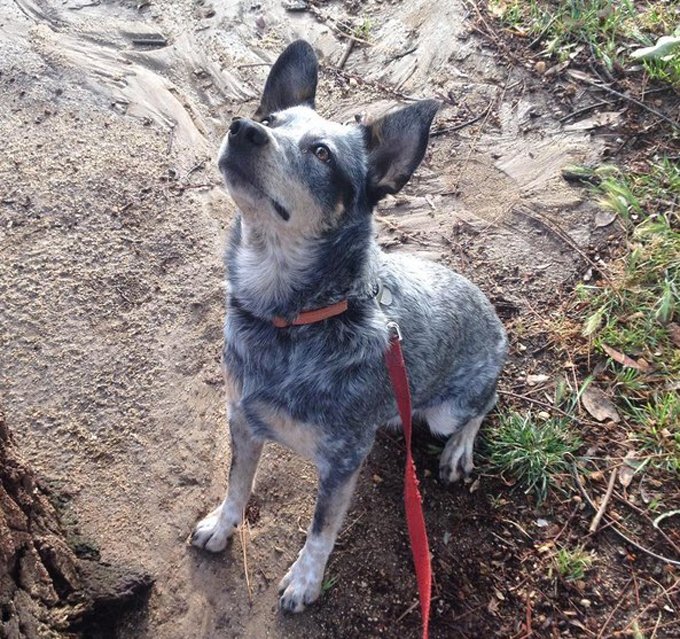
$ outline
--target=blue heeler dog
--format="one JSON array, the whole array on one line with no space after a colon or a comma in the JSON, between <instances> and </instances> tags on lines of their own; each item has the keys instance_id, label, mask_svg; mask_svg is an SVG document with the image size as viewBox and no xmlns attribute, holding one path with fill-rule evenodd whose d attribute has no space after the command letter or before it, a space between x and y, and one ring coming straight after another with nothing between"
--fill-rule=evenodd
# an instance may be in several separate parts
<instances>
[{"instance_id":1,"label":"blue heeler dog","mask_svg":"<svg viewBox=\"0 0 680 639\"><path fill-rule=\"evenodd\" d=\"M242 519L264 442L272 439L315 461L320 479L315 513L303 548L280 584L282 609L297 612L319 597L324 570L353 491L362 462L371 449L379 425L400 423L384 359L388 344L388 322L396 321L401 329L415 415L427 422L432 433L448 439L440 459L441 480L452 483L473 470L473 443L483 418L496 402L496 384L506 353L506 334L489 301L471 282L442 266L407 255L383 253L376 243L372 212L379 199L400 191L422 160L438 103L427 99L388 114L372 123L344 125L326 120L314 111L318 64L313 48L304 41L296 41L283 52L271 70L255 118L234 118L219 152L219 167L240 212L233 226L227 257L229 291L223 356L232 447L232 459L227 496L220 506L197 524L191 543L214 553L222 550ZM303 312L338 307L345 309L322 321L301 325L291 324Z\"/></svg>"}]
</instances>

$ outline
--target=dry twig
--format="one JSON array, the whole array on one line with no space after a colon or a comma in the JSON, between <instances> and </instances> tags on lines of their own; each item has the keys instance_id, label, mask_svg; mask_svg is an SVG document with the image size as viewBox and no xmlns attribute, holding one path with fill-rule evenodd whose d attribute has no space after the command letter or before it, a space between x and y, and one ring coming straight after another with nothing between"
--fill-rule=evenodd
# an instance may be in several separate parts
<instances>
[{"instance_id":1,"label":"dry twig","mask_svg":"<svg viewBox=\"0 0 680 639\"><path fill-rule=\"evenodd\" d=\"M611 472L606 492L604 497L590 525L589 530L592 533L596 532L613 493L617 471L616 466Z\"/></svg>"},{"instance_id":2,"label":"dry twig","mask_svg":"<svg viewBox=\"0 0 680 639\"><path fill-rule=\"evenodd\" d=\"M610 522L609 527L622 539L627 543L636 548L640 551L656 559L674 566L680 567L680 560L671 559L662 555L656 553L643 546L636 541L632 539L620 530L617 526ZM572 462L572 474L578 488L582 496L595 511L597 507L586 490L577 469L575 462Z\"/></svg>"},{"instance_id":3,"label":"dry twig","mask_svg":"<svg viewBox=\"0 0 680 639\"><path fill-rule=\"evenodd\" d=\"M342 56L337 66L338 69L343 69L351 53L354 48L356 41L353 39L348 39L346 47Z\"/></svg>"},{"instance_id":4,"label":"dry twig","mask_svg":"<svg viewBox=\"0 0 680 639\"><path fill-rule=\"evenodd\" d=\"M249 536L249 525L246 516L245 510L244 510L242 522L240 529L240 537L242 550L244 573L246 583L249 603L252 603L252 589L250 579L248 562L247 551L247 540L246 531Z\"/></svg>"},{"instance_id":5,"label":"dry twig","mask_svg":"<svg viewBox=\"0 0 680 639\"><path fill-rule=\"evenodd\" d=\"M460 130L477 122L481 119L485 117L488 112L488 108L487 111L480 114L471 119L466 121L459 124L434 130L430 133L430 137L435 137L453 132Z\"/></svg>"},{"instance_id":6,"label":"dry twig","mask_svg":"<svg viewBox=\"0 0 680 639\"><path fill-rule=\"evenodd\" d=\"M579 74L578 78L574 75L570 76L595 88L603 90L621 99L629 102L655 115L672 126L675 129L680 130L680 124L659 111L632 97L624 94L612 88L605 84L601 84L585 76Z\"/></svg>"}]
</instances>

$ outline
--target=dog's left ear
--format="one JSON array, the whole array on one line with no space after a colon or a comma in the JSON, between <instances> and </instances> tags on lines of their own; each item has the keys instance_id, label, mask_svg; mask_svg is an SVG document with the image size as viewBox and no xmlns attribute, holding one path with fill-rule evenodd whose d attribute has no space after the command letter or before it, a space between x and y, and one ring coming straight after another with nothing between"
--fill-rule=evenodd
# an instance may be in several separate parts
<instances>
[{"instance_id":1,"label":"dog's left ear","mask_svg":"<svg viewBox=\"0 0 680 639\"><path fill-rule=\"evenodd\" d=\"M364 126L364 135L368 156L368 176L367 193L370 204L375 204L386 195L397 193L407 182L424 157L428 142L430 125L441 104L434 100L423 100L387 115L374 122Z\"/></svg>"},{"instance_id":2,"label":"dog's left ear","mask_svg":"<svg viewBox=\"0 0 680 639\"><path fill-rule=\"evenodd\" d=\"M315 53L310 44L303 40L297 40L288 46L279 57L271 69L266 81L261 102L254 117L259 120L274 112L302 104L314 108L314 103L317 85L318 73L318 61Z\"/></svg>"}]
</instances>

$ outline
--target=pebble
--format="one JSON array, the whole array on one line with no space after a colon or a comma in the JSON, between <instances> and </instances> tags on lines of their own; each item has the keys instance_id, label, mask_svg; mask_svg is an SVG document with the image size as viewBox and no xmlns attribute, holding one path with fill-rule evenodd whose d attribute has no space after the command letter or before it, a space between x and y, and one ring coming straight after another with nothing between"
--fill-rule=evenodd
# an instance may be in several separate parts
<instances>
[{"instance_id":1,"label":"pebble","mask_svg":"<svg viewBox=\"0 0 680 639\"><path fill-rule=\"evenodd\" d=\"M528 385L533 386L545 382L549 380L549 376L544 374L529 374L526 379Z\"/></svg>"}]
</instances>

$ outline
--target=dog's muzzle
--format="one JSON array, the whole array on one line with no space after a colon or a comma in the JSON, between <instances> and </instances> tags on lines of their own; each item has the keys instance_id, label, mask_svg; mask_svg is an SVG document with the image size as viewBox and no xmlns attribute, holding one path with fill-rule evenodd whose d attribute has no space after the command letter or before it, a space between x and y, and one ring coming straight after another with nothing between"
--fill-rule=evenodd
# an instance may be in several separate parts
<instances>
[{"instance_id":1,"label":"dog's muzzle","mask_svg":"<svg viewBox=\"0 0 680 639\"><path fill-rule=\"evenodd\" d=\"M265 128L260 124L250 119L237 117L233 119L229 127L227 138L227 145L224 149L218 161L219 168L223 171L227 170L231 158L232 164L235 159L239 163L237 159L249 154L268 145L269 141L269 136Z\"/></svg>"},{"instance_id":2,"label":"dog's muzzle","mask_svg":"<svg viewBox=\"0 0 680 639\"><path fill-rule=\"evenodd\" d=\"M264 127L260 124L252 120L245 118L235 118L229 126L228 141L230 145L237 148L258 147L265 146L269 141L269 137Z\"/></svg>"}]
</instances>

